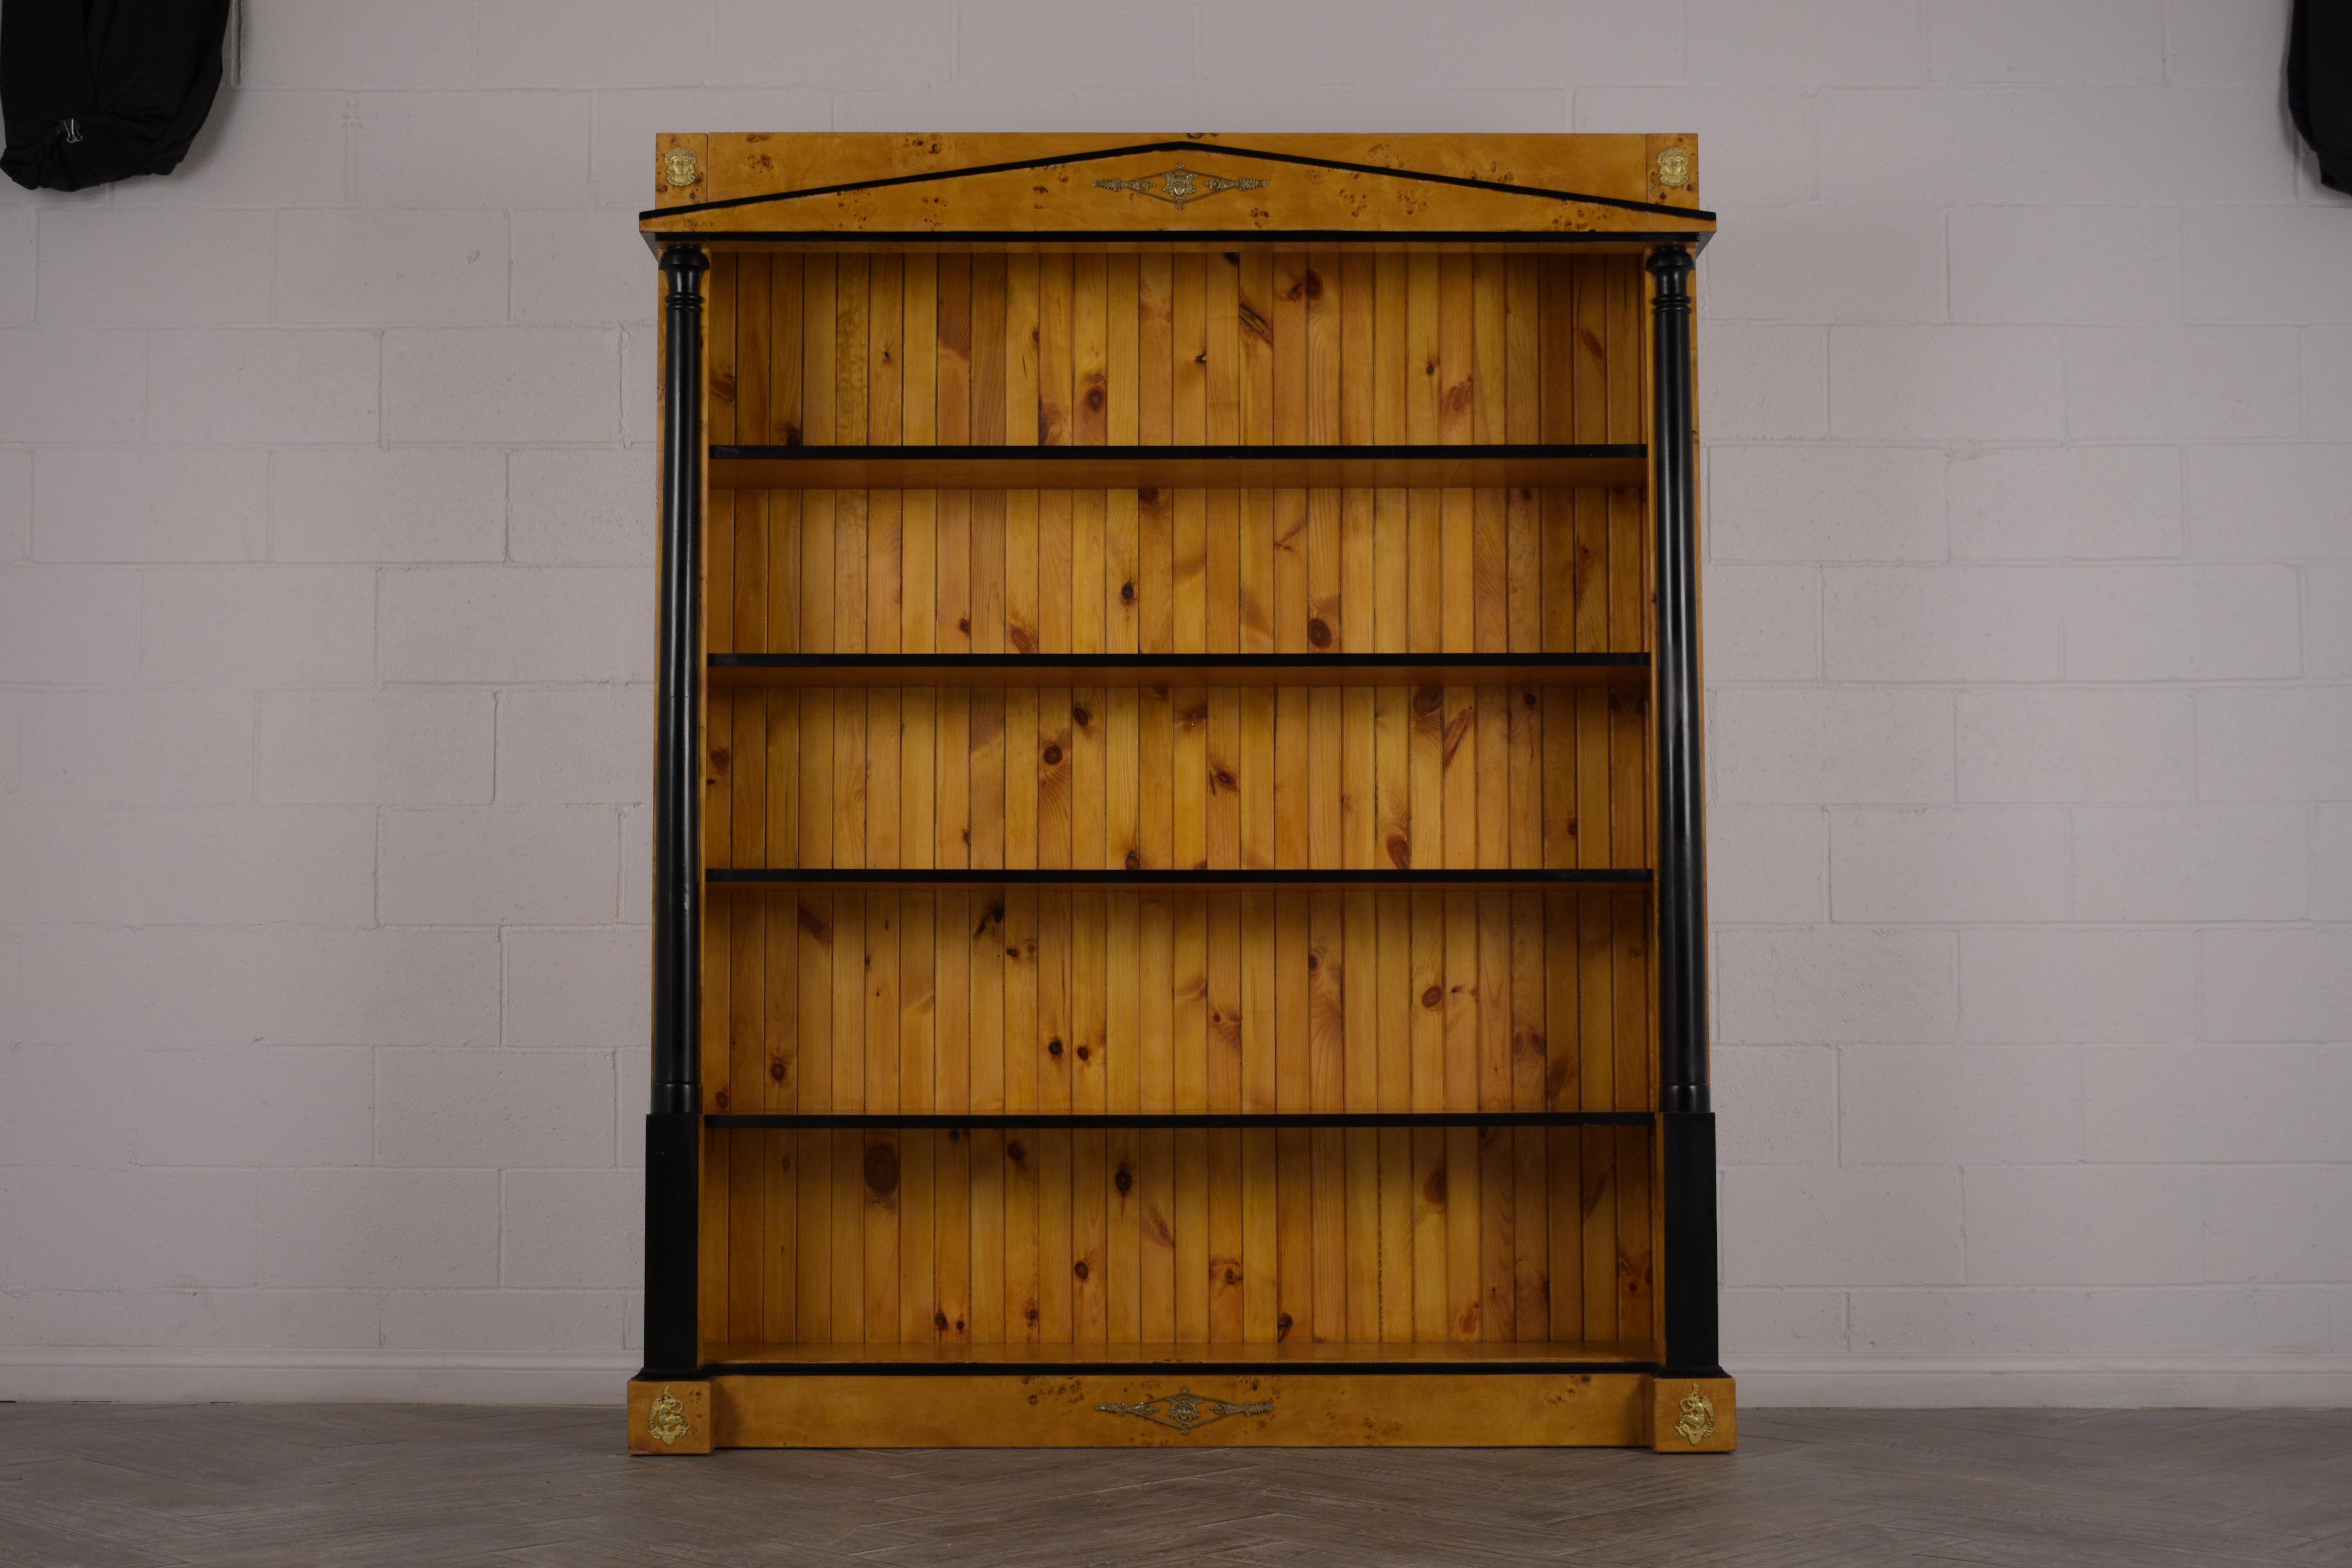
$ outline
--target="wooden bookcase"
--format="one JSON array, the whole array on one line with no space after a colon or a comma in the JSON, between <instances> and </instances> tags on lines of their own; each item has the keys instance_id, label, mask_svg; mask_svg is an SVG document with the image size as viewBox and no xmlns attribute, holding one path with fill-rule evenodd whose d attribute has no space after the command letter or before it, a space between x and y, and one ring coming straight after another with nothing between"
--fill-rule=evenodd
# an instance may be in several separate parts
<instances>
[{"instance_id":1,"label":"wooden bookcase","mask_svg":"<svg viewBox=\"0 0 2352 1568\"><path fill-rule=\"evenodd\" d=\"M1710 235L1688 136L663 136L645 233L667 276L653 1100L648 1121L645 1372L631 1384L631 1447L1253 1444L1644 1444L1686 1453L1730 1447L1734 1407L1717 1357L1713 1121L1706 1103L1699 822L1691 255Z\"/></svg>"}]
</instances>

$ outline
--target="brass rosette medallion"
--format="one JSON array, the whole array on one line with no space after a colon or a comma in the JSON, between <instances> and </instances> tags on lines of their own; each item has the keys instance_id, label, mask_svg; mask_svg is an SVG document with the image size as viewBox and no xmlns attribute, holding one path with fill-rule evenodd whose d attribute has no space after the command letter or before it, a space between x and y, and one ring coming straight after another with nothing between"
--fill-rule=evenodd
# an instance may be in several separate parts
<instances>
[{"instance_id":1,"label":"brass rosette medallion","mask_svg":"<svg viewBox=\"0 0 2352 1568\"><path fill-rule=\"evenodd\" d=\"M1660 152L1656 160L1655 168L1658 184L1665 189L1681 189L1690 183L1693 170L1691 156L1687 149L1678 146L1670 146Z\"/></svg>"},{"instance_id":2,"label":"brass rosette medallion","mask_svg":"<svg viewBox=\"0 0 2352 1568\"><path fill-rule=\"evenodd\" d=\"M681 190L692 187L698 179L698 159L691 148L677 147L666 152L663 162L666 183L671 189Z\"/></svg>"}]
</instances>

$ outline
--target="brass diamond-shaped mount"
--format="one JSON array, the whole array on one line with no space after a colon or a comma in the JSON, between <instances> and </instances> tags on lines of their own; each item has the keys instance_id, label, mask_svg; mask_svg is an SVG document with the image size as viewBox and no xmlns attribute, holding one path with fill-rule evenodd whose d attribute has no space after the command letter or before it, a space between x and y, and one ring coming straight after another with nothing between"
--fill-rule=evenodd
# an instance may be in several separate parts
<instances>
[{"instance_id":1,"label":"brass diamond-shaped mount","mask_svg":"<svg viewBox=\"0 0 2352 1568\"><path fill-rule=\"evenodd\" d=\"M1192 171L1181 163L1167 171L1134 179L1108 178L1093 182L1097 188L1135 193L1171 203L1181 208L1196 200L1228 191L1261 189L1267 184L1265 180L1250 178L1236 179Z\"/></svg>"},{"instance_id":2,"label":"brass diamond-shaped mount","mask_svg":"<svg viewBox=\"0 0 2352 1568\"><path fill-rule=\"evenodd\" d=\"M1179 1392L1130 1404L1109 1403L1098 1404L1096 1408L1102 1413L1133 1416L1174 1429L1181 1435L1189 1435L1194 1428L1233 1416L1271 1414L1274 1407L1272 1401L1235 1404L1195 1394L1181 1386Z\"/></svg>"}]
</instances>

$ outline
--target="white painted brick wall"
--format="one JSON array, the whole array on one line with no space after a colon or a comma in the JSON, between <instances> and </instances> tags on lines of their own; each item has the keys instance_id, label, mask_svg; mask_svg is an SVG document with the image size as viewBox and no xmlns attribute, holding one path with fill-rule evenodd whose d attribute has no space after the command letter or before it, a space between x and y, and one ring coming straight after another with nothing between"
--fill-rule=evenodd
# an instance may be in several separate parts
<instances>
[{"instance_id":1,"label":"white painted brick wall","mask_svg":"<svg viewBox=\"0 0 2352 1568\"><path fill-rule=\"evenodd\" d=\"M2182 930L2008 925L1964 930L1959 939L1959 1038L1984 1043L2167 1042L2196 1038L2198 970L2194 934Z\"/></svg>"},{"instance_id":2,"label":"white painted brick wall","mask_svg":"<svg viewBox=\"0 0 2352 1568\"><path fill-rule=\"evenodd\" d=\"M197 150L177 176L70 196L0 195L0 1395L38 1362L50 1390L157 1393L153 1364L305 1355L321 1388L461 1394L491 1365L572 1368L569 1393L608 1399L634 1346L649 816L655 276L633 228L656 129L1696 130L1723 233L1702 263L1717 1069L1723 1128L1727 1357L1753 1398L2345 1399L2352 1365L2352 209L2317 186L2278 109L2284 0L1534 0L1331 12L1298 0L877 0L859 5L530 0L243 0L242 54Z\"/></svg>"},{"instance_id":3,"label":"white painted brick wall","mask_svg":"<svg viewBox=\"0 0 2352 1568\"><path fill-rule=\"evenodd\" d=\"M154 447L129 464L117 448L53 447L34 453L35 557L61 562L232 562L261 559L267 537L268 454L257 450L225 447Z\"/></svg>"},{"instance_id":4,"label":"white painted brick wall","mask_svg":"<svg viewBox=\"0 0 2352 1568\"><path fill-rule=\"evenodd\" d=\"M618 915L618 838L616 816L610 809L573 807L543 809L385 810L381 816L378 910L385 922L404 925L609 922Z\"/></svg>"},{"instance_id":5,"label":"white painted brick wall","mask_svg":"<svg viewBox=\"0 0 2352 1568\"><path fill-rule=\"evenodd\" d=\"M381 1167L261 1171L257 1220L260 1284L313 1289L387 1289L398 1286L496 1288L499 1282L499 1173L493 1169L400 1169Z\"/></svg>"},{"instance_id":6,"label":"white painted brick wall","mask_svg":"<svg viewBox=\"0 0 2352 1568\"><path fill-rule=\"evenodd\" d=\"M259 799L275 803L348 803L395 806L487 804L493 790L494 694L463 688L395 688L343 691L264 691L253 724L252 761Z\"/></svg>"},{"instance_id":7,"label":"white painted brick wall","mask_svg":"<svg viewBox=\"0 0 2352 1568\"><path fill-rule=\"evenodd\" d=\"M2096 1342L2113 1354L2163 1362L2217 1355L2323 1357L2336 1342L2330 1312L2338 1293L2320 1289L2139 1286L2093 1289L2006 1289L1859 1290L1851 1293L1851 1342L1855 1352L1908 1357L1996 1354L2059 1357L2079 1354L2079 1346Z\"/></svg>"},{"instance_id":8,"label":"white painted brick wall","mask_svg":"<svg viewBox=\"0 0 2352 1568\"><path fill-rule=\"evenodd\" d=\"M495 448L450 446L382 447L286 447L270 454L268 489L269 558L288 562L439 563L501 561L505 556L507 482L505 457Z\"/></svg>"},{"instance_id":9,"label":"white painted brick wall","mask_svg":"<svg viewBox=\"0 0 2352 1568\"><path fill-rule=\"evenodd\" d=\"M150 570L140 574L142 680L152 685L270 686L351 685L375 678L374 574L361 567L283 566L262 571L201 568Z\"/></svg>"},{"instance_id":10,"label":"white painted brick wall","mask_svg":"<svg viewBox=\"0 0 2352 1568\"><path fill-rule=\"evenodd\" d=\"M377 438L381 373L378 334L346 331L268 329L156 331L149 342L146 396L148 437L160 441L246 445L273 442L362 443Z\"/></svg>"},{"instance_id":11,"label":"white painted brick wall","mask_svg":"<svg viewBox=\"0 0 2352 1568\"><path fill-rule=\"evenodd\" d=\"M2168 689L2039 686L1984 688L1962 693L1958 706L1958 797L1967 802L2081 802L2187 801L2194 798L2194 708L2188 693Z\"/></svg>"},{"instance_id":12,"label":"white painted brick wall","mask_svg":"<svg viewBox=\"0 0 2352 1568\"><path fill-rule=\"evenodd\" d=\"M20 757L16 791L26 801L55 805L237 804L252 799L254 791L255 697L244 690L89 688L26 691L16 700Z\"/></svg>"},{"instance_id":13,"label":"white painted brick wall","mask_svg":"<svg viewBox=\"0 0 2352 1568\"><path fill-rule=\"evenodd\" d=\"M416 212L357 209L321 209L280 213L276 232L274 313L278 320L317 323L386 325L497 324L506 321L509 267L507 215L499 211Z\"/></svg>"},{"instance_id":14,"label":"white painted brick wall","mask_svg":"<svg viewBox=\"0 0 2352 1568\"><path fill-rule=\"evenodd\" d=\"M611 1164L613 1107L612 1061L602 1054L572 1050L480 1052L463 1049L414 1048L376 1052L376 1164L436 1167L536 1167L568 1169Z\"/></svg>"}]
</instances>

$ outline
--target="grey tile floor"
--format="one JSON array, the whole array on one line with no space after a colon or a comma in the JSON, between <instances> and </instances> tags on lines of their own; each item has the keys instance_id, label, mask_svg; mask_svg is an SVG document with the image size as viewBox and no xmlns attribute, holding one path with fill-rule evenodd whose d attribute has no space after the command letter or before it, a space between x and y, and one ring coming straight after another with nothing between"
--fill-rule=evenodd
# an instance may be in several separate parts
<instances>
[{"instance_id":1,"label":"grey tile floor","mask_svg":"<svg viewBox=\"0 0 2352 1568\"><path fill-rule=\"evenodd\" d=\"M541 1564L555 1568L793 1564L1327 1564L1349 1568L1534 1563L1805 1565L1958 1564L2155 1568L2352 1564L2352 1412L1746 1411L1739 1455L1670 1460L1638 1452L1503 1450L731 1452L699 1460L631 1460L620 1454L617 1411L430 1406L0 1405L0 1563L43 1565Z\"/></svg>"}]
</instances>

